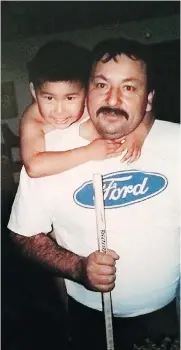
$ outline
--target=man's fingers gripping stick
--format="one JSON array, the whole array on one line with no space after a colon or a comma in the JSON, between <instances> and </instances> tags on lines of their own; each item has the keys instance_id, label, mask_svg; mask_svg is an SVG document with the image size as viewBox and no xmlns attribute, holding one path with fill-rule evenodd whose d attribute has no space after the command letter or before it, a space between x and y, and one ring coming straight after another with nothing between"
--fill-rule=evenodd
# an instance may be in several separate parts
<instances>
[{"instance_id":1,"label":"man's fingers gripping stick","mask_svg":"<svg viewBox=\"0 0 181 350\"><path fill-rule=\"evenodd\" d=\"M94 174L93 177L93 182L95 198L94 199L95 205L96 219L97 227L98 247L101 252L105 252L106 254L107 249L107 245L106 226L105 222L104 203L103 195L102 182L102 176L99 174ZM112 312L111 297L111 293L109 292L107 293L102 293L105 322L106 332L107 350L114 350L113 328L112 321Z\"/></svg>"}]
</instances>

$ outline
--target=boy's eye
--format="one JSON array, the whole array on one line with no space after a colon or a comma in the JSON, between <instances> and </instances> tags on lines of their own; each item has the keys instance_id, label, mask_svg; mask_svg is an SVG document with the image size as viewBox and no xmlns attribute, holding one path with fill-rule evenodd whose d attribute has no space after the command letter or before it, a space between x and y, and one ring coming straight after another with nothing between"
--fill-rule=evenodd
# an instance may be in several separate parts
<instances>
[{"instance_id":1,"label":"boy's eye","mask_svg":"<svg viewBox=\"0 0 181 350\"><path fill-rule=\"evenodd\" d=\"M52 96L45 96L46 99L50 101L54 99L53 98Z\"/></svg>"},{"instance_id":2,"label":"boy's eye","mask_svg":"<svg viewBox=\"0 0 181 350\"><path fill-rule=\"evenodd\" d=\"M71 101L72 100L76 98L73 96L67 96L67 100Z\"/></svg>"}]
</instances>

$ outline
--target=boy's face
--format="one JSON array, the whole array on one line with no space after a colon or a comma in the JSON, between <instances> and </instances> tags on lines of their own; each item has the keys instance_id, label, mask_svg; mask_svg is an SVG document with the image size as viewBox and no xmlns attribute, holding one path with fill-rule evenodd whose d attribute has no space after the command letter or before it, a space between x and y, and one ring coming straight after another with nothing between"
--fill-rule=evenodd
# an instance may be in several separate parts
<instances>
[{"instance_id":1,"label":"boy's face","mask_svg":"<svg viewBox=\"0 0 181 350\"><path fill-rule=\"evenodd\" d=\"M84 110L85 94L85 88L82 87L80 83L76 82L62 81L60 82L46 82L39 87L35 92L34 96L38 105L39 110L42 117L46 123L51 124L60 129L64 129L68 127L82 116Z\"/></svg>"}]
</instances>

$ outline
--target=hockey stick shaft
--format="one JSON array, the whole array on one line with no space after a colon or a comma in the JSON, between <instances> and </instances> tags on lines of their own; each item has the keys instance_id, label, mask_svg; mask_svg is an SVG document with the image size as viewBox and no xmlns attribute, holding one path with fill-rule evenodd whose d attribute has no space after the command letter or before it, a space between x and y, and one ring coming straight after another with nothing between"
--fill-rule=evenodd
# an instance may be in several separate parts
<instances>
[{"instance_id":1,"label":"hockey stick shaft","mask_svg":"<svg viewBox=\"0 0 181 350\"><path fill-rule=\"evenodd\" d=\"M102 176L99 174L94 174L93 177L93 181L95 197L94 199L95 203L96 221L97 225L97 229L98 247L100 251L106 253L107 251L107 242L106 225L105 221L104 200L103 195L102 180ZM103 303L104 314L105 320L106 334L107 350L114 350L113 326L112 323L112 314L111 293L109 292L105 293L102 293Z\"/></svg>"}]
</instances>

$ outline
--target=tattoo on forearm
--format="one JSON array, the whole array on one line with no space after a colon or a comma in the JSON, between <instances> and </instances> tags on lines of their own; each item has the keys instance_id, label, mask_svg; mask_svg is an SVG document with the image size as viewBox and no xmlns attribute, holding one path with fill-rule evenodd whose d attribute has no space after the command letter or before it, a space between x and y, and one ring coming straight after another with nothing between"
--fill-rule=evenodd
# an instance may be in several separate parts
<instances>
[{"instance_id":1,"label":"tattoo on forearm","mask_svg":"<svg viewBox=\"0 0 181 350\"><path fill-rule=\"evenodd\" d=\"M62 277L66 278L82 283L83 275L82 269L83 271L84 258L73 253L61 247L54 241L46 235L42 233L35 235L37 236L28 237L22 236L11 232L11 237L14 242L21 248L23 255L37 262L54 274Z\"/></svg>"}]
</instances>

